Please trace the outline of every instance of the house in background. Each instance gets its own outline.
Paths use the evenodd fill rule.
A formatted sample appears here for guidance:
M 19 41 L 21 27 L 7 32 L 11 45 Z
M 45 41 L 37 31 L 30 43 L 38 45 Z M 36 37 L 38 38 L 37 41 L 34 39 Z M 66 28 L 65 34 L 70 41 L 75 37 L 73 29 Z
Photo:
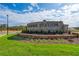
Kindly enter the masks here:
M 36 22 L 28 23 L 27 26 L 27 30 L 30 32 L 47 32 L 45 33 L 52 32 L 57 32 L 55 31 L 60 32 L 60 31 L 67 32 L 68 30 L 68 25 L 62 23 L 64 22 L 60 21 L 48 21 L 44 20 L 40 22 Z

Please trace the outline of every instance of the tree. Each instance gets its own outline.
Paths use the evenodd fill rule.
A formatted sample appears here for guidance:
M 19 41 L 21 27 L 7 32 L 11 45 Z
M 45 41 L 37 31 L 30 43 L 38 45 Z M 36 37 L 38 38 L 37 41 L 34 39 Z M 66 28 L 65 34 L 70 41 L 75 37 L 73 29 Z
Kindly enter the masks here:
M 0 27 L 0 31 L 2 31 L 6 29 L 6 24 L 1 24 Z

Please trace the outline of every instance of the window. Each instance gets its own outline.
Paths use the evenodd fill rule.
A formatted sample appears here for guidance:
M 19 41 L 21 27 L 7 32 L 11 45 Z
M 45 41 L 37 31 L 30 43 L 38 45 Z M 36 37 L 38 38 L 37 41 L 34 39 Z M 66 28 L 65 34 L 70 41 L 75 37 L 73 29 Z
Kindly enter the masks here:
M 45 25 L 42 23 L 40 23 L 39 26 L 42 27 Z
M 55 26 L 58 26 L 58 23 L 55 23 Z

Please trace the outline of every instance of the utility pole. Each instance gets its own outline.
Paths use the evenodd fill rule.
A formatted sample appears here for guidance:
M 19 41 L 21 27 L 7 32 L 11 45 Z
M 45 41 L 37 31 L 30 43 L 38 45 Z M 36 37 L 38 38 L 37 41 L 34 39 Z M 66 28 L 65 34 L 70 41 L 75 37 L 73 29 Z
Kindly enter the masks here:
M 7 36 L 8 34 L 8 14 L 7 16 Z

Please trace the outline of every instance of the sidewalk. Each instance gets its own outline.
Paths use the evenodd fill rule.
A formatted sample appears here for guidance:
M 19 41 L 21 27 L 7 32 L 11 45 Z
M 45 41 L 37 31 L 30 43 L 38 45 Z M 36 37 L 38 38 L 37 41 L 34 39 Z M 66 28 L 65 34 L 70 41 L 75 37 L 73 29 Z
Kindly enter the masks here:
M 7 34 L 6 33 L 6 32 L 0 32 L 0 37 Z

